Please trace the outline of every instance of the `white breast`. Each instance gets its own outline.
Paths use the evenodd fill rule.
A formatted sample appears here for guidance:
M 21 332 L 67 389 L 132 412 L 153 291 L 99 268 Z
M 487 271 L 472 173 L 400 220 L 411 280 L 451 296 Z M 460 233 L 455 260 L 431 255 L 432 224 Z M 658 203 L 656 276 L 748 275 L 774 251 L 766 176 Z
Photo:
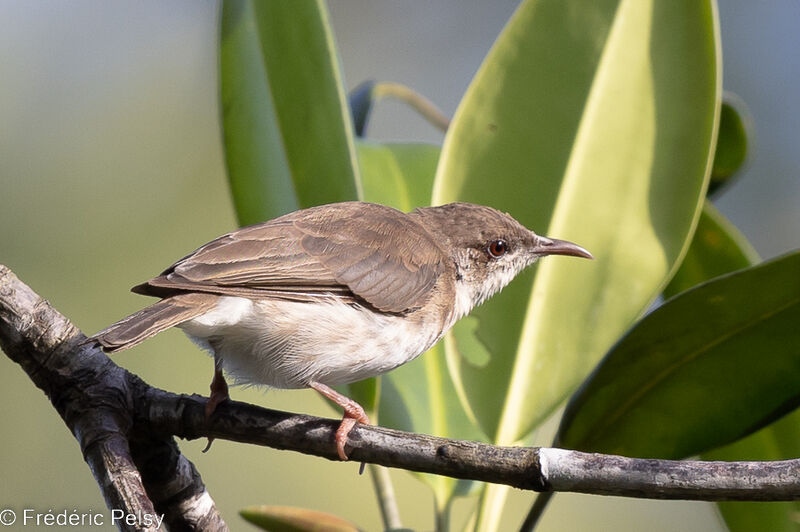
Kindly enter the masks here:
M 313 303 L 273 300 L 253 300 L 235 297 L 222 297 L 215 309 L 180 326 L 196 343 L 221 355 L 224 369 L 239 383 L 267 385 L 282 388 L 302 388 L 311 380 L 330 385 L 343 384 L 382 374 L 416 357 L 433 345 L 442 336 L 437 320 L 419 326 L 416 321 L 394 315 L 382 314 L 332 298 L 323 302 Z

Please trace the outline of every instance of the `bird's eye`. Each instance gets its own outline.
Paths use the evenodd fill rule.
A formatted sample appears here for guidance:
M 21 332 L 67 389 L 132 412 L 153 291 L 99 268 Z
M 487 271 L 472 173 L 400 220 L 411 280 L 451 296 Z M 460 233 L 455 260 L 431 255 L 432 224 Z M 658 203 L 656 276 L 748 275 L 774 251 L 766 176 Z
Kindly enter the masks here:
M 498 258 L 502 256 L 508 252 L 509 247 L 506 241 L 501 239 L 497 239 L 489 243 L 488 248 L 488 252 L 490 256 L 494 258 Z

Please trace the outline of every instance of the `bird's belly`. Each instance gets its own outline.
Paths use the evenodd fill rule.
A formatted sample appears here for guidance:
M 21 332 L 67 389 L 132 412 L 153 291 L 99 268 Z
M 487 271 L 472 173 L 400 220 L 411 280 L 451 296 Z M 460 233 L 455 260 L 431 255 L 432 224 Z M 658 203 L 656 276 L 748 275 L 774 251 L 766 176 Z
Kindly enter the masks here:
M 260 384 L 283 388 L 303 388 L 312 380 L 329 385 L 345 384 L 384 373 L 411 360 L 432 346 L 442 335 L 440 319 L 423 322 L 411 315 L 405 317 L 375 312 L 360 306 L 347 304 L 333 299 L 323 302 L 310 303 L 274 300 L 254 300 L 223 297 L 215 310 L 185 323 L 180 326 L 193 340 L 221 356 L 224 369 L 239 384 Z

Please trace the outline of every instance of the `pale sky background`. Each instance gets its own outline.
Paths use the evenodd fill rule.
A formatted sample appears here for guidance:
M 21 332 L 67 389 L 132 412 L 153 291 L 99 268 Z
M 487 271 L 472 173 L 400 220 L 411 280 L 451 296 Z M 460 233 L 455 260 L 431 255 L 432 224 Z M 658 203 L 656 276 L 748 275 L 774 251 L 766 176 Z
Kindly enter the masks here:
M 216 103 L 216 2 L 189 0 L 158 1 L 76 0 L 69 2 L 0 0 L 0 260 L 89 333 L 142 306 L 144 300 L 126 291 L 202 243 L 235 227 L 225 180 Z M 725 89 L 739 95 L 750 108 L 755 136 L 747 171 L 716 203 L 745 234 L 764 258 L 800 247 L 800 30 L 800 1 L 720 1 Z M 516 6 L 516 1 L 441 0 L 405 1 L 332 0 L 329 5 L 348 89 L 367 79 L 399 81 L 420 91 L 451 116 L 475 71 Z M 205 442 L 181 442 L 181 448 L 197 466 L 233 530 L 248 530 L 235 513 L 248 504 L 297 504 L 340 514 L 371 531 L 380 523 L 368 478 L 356 476 L 357 466 L 218 441 L 208 455 L 199 454 Z M 0 478 L 0 508 L 104 510 L 103 502 L 74 442 L 48 402 L 13 363 L 0 356 Z M 712 505 L 699 503 L 652 502 L 572 495 L 557 496 L 540 530 L 702 531 L 719 529 Z M 153 385 L 183 393 L 206 393 L 212 365 L 177 332 L 170 332 L 114 359 Z M 441 135 L 409 110 L 392 102 L 381 104 L 373 114 L 369 135 L 379 139 L 441 141 Z M 235 398 L 273 407 L 330 416 L 335 415 L 315 395 L 304 392 L 233 391 Z M 428 490 L 402 471 L 395 474 L 407 526 L 432 529 Z M 508 528 L 518 524 L 532 497 L 517 490 L 507 520 Z M 468 503 L 458 502 L 458 524 Z

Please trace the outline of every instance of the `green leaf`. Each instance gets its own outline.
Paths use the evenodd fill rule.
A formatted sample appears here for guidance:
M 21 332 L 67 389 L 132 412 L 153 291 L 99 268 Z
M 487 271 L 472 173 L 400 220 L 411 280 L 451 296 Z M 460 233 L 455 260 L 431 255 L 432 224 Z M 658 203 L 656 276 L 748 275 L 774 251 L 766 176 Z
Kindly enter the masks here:
M 403 430 L 457 439 L 484 440 L 484 436 L 469 418 L 459 400 L 447 369 L 443 347 L 440 342 L 417 359 L 394 370 L 383 377 L 383 393 L 380 404 L 380 420 L 385 426 Z M 473 485 L 469 482 L 441 476 L 414 473 L 433 489 L 439 511 L 443 511 L 453 496 L 467 494 Z
M 664 297 L 667 298 L 693 287 L 714 277 L 753 265 L 760 260 L 750 244 L 728 220 L 714 208 L 710 202 L 706 201 L 690 247 L 678 271 L 664 291 Z M 539 495 L 532 510 L 539 520 L 552 495 Z
M 735 443 L 703 454 L 701 459 L 730 461 L 735 460 L 780 460 L 800 456 L 800 409 L 765 428 Z M 772 532 L 797 532 L 800 528 L 800 501 L 786 502 L 756 503 L 750 502 L 722 502 L 718 505 L 730 532 L 748 532 L 756 530 L 768 530 Z
M 615 454 L 678 459 L 729 443 L 755 431 L 800 405 L 800 327 L 800 252 L 794 252 L 778 259 L 710 281 L 675 297 L 644 318 L 610 353 L 568 405 L 559 430 L 559 444 L 571 448 Z
M 460 404 L 446 366 L 443 349 L 439 344 L 415 360 L 396 369 L 382 377 L 381 396 L 378 419 L 382 425 L 398 429 L 460 439 L 481 439 L 479 431 L 469 419 Z M 387 144 L 359 141 L 357 145 L 362 176 L 365 199 L 394 207 L 406 212 L 418 207 L 429 205 L 432 184 L 440 152 L 440 147 L 423 144 Z M 438 512 L 446 512 L 453 495 L 462 494 L 469 489 L 470 483 L 442 476 L 415 474 L 434 490 Z
M 729 222 L 710 202 L 706 202 L 691 244 L 678 270 L 663 292 L 665 298 L 671 297 L 700 283 L 723 274 L 750 266 L 758 262 L 760 258 L 750 244 L 734 225 Z
M 634 1 L 526 0 L 521 4 L 491 50 L 459 106 L 445 140 L 433 196 L 434 204 L 458 200 L 488 204 L 507 211 L 530 228 L 553 237 L 574 241 L 590 250 L 598 260 L 592 262 L 563 257 L 545 258 L 535 271 L 524 275 L 472 314 L 480 323 L 471 340 L 459 339 L 457 330 L 446 339 L 447 356 L 459 393 L 492 441 L 505 446 L 519 440 L 549 416 L 576 387 L 625 330 L 648 308 L 676 267 L 697 221 L 711 165 L 721 91 L 715 4 L 712 0 L 671 2 Z M 491 487 L 483 494 L 476 528 L 497 530 L 506 488 Z M 478 341 L 491 356 L 485 367 L 472 366 L 457 348 Z
M 352 131 L 338 64 L 338 59 L 324 3 L 320 0 L 285 0 L 266 2 L 254 2 L 247 0 L 226 0 L 222 7 L 220 67 L 221 101 L 226 163 L 237 213 L 241 225 L 255 223 L 298 208 L 324 203 L 357 199 L 360 189 Z
M 308 509 L 284 506 L 251 506 L 241 510 L 240 515 L 249 522 L 261 528 L 270 532 L 359 532 L 358 528 L 348 521 L 334 515 Z
M 650 2 L 530 0 L 523 2 L 495 44 L 462 100 L 446 137 L 434 190 L 434 203 L 462 200 L 492 205 L 507 211 L 535 231 L 579 243 L 595 254 L 596 262 L 559 257 L 544 259 L 535 274 L 527 273 L 473 314 L 480 323 L 474 336 L 492 356 L 485 367 L 474 367 L 458 351 L 458 333 L 447 338 L 447 354 L 459 391 L 487 434 L 498 444 L 514 443 L 547 417 L 573 390 L 614 342 L 645 310 L 660 291 L 682 255 L 697 218 L 710 166 L 720 95 L 715 4 L 710 1 Z
M 747 241 L 732 224 L 707 202 L 690 248 L 681 267 L 665 291 L 665 298 L 719 275 L 749 266 L 759 261 L 758 256 Z M 701 454 L 703 460 L 780 460 L 800 456 L 800 410 L 792 413 L 753 434 L 732 444 Z M 744 532 L 754 530 L 768 530 L 778 532 L 797 532 L 800 528 L 800 501 L 780 503 L 754 503 L 722 502 L 717 504 L 731 532 Z
M 708 194 L 713 195 L 730 182 L 730 178 L 740 170 L 747 159 L 749 128 L 749 114 L 744 103 L 738 98 L 732 95 L 726 95 L 721 108 L 719 131 L 711 177 L 709 184 Z
M 359 140 L 357 144 L 358 158 L 362 176 L 363 198 L 367 201 L 384 204 L 406 212 L 418 207 L 430 205 L 431 192 L 436 166 L 439 160 L 440 150 L 439 146 L 417 143 L 381 143 Z

